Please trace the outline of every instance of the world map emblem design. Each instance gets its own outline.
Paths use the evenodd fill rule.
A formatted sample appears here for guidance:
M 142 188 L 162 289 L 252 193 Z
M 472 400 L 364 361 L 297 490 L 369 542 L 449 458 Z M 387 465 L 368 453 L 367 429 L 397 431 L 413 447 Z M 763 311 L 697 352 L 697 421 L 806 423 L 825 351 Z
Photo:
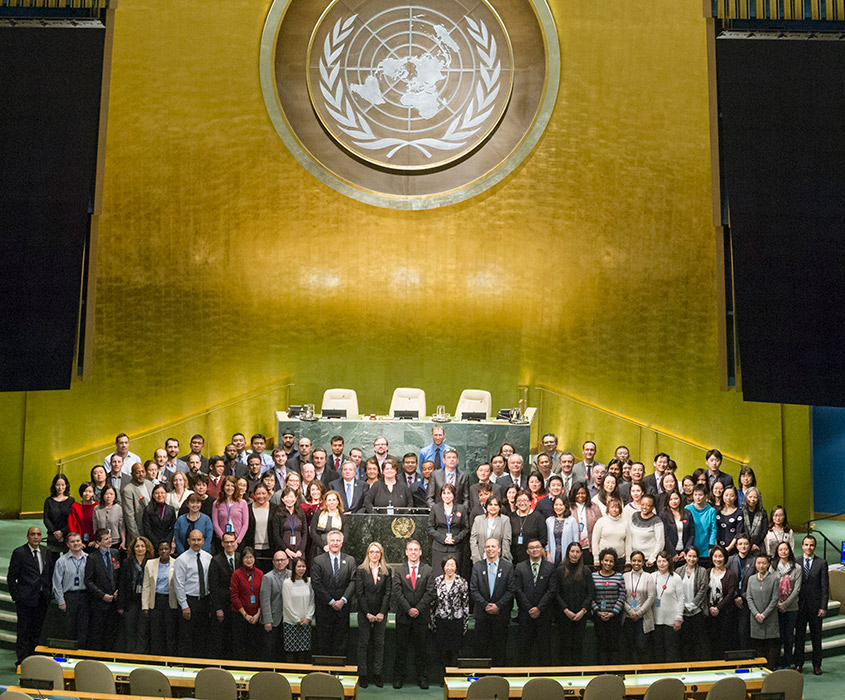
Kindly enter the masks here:
M 395 5 L 379 0 L 365 0 L 353 4 L 345 0 L 336 0 L 328 6 L 313 31 L 309 44 L 307 72 L 308 91 L 313 109 L 331 139 L 358 158 L 388 170 L 432 170 L 462 158 L 479 148 L 496 128 L 506 112 L 513 87 L 513 52 L 507 32 L 496 11 L 484 0 L 468 8 L 451 0 L 429 0 L 420 4 Z

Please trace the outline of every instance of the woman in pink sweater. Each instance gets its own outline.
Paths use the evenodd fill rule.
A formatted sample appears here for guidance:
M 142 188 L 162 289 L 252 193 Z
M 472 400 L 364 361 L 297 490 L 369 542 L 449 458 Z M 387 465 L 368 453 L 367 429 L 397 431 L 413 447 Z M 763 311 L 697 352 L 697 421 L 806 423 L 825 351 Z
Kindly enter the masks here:
M 220 540 L 225 532 L 234 532 L 239 546 L 248 528 L 248 507 L 246 501 L 238 495 L 237 483 L 234 477 L 226 476 L 223 480 L 219 495 L 212 508 L 212 523 L 216 537 Z

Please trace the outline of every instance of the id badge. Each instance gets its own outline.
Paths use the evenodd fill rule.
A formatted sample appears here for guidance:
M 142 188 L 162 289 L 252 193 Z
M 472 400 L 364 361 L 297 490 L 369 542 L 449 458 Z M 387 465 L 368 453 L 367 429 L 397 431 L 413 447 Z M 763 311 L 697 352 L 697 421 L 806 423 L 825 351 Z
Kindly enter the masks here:
M 517 543 L 518 545 L 522 545 L 523 543 L 523 536 L 521 535 L 519 535 L 517 539 Z
M 251 595 L 250 598 L 250 604 L 253 605 L 254 605 L 256 601 L 255 599 L 255 595 Z
M 606 601 L 603 600 L 601 604 L 601 607 L 602 611 L 605 611 L 606 607 Z
M 655 602 L 655 606 L 659 608 L 660 606 L 661 608 L 661 601 L 662 600 L 658 599 Z
M 139 584 L 136 586 L 136 590 L 135 592 L 139 594 L 142 592 L 142 586 L 143 585 Z
M 74 579 L 74 587 L 79 587 L 80 583 L 80 579 L 77 575 Z
M 394 515 L 394 508 L 391 506 L 390 505 L 387 509 L 386 513 L 391 516 Z
M 234 531 L 233 524 L 229 521 L 226 526 L 226 532 L 232 532 Z
M 290 539 L 290 542 L 291 546 L 295 546 L 296 544 L 296 536 L 294 535 L 292 535 Z
M 631 608 L 636 608 L 637 606 L 637 601 L 635 597 L 632 600 Z

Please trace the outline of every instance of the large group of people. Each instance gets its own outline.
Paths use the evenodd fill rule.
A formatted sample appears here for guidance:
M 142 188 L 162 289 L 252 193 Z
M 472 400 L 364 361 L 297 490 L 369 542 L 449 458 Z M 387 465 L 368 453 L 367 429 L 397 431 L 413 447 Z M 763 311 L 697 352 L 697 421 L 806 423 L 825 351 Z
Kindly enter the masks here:
M 596 443 L 585 441 L 580 462 L 550 434 L 543 435 L 541 452 L 529 461 L 506 442 L 488 462 L 460 469 L 458 452 L 445 443 L 444 427 L 436 425 L 429 445 L 400 457 L 391 455 L 386 437 L 376 438 L 370 458 L 335 435 L 326 450 L 287 430 L 268 454 L 266 436 L 234 434 L 221 455 L 205 457 L 203 436 L 193 435 L 188 453 L 180 457 L 179 441 L 169 437 L 148 462 L 129 451 L 129 437 L 119 434 L 114 449 L 74 492 L 66 475 L 55 475 L 44 505 L 45 548 L 40 527 L 30 527 L 26 544 L 13 551 L 8 582 L 18 610 L 18 660 L 32 653 L 51 597 L 56 600 L 68 637 L 84 648 L 201 657 L 306 661 L 311 654 L 346 657 L 350 614 L 357 612 L 357 657 L 361 686 L 382 684 L 387 613 L 396 612 L 394 687 L 402 687 L 412 661 L 418 685 L 428 688 L 429 649 L 434 638 L 440 667 L 455 665 L 471 615 L 474 620 L 474 654 L 501 666 L 510 659 L 507 641 L 515 605 L 519 664 L 569 666 L 583 664 L 590 620 L 600 664 L 720 659 L 727 650 L 755 648 L 771 666 L 803 668 L 806 630 L 810 627 L 813 672 L 821 674 L 821 624 L 828 598 L 827 562 L 816 556 L 814 536 L 806 535 L 796 558 L 794 534 L 782 505 L 765 510 L 753 469 L 743 466 L 735 486 L 718 450 L 707 451 L 702 467 L 679 479 L 675 462 L 664 452 L 654 456 L 651 473 L 621 445 L 606 466 L 596 460 Z M 362 562 L 343 550 L 350 512 L 399 513 L 408 508 L 427 509 L 432 560 L 423 562 L 420 541 L 407 541 L 403 563 L 390 565 L 381 542 L 368 542 Z

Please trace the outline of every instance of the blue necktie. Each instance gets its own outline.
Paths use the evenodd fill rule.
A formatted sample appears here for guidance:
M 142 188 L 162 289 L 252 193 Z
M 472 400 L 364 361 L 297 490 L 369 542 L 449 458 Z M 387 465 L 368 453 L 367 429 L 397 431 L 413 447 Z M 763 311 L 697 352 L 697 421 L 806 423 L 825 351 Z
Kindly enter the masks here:
M 496 563 L 491 561 L 488 565 L 488 573 L 489 593 L 492 601 L 495 586 L 496 570 Z
M 804 579 L 805 583 L 809 578 L 810 576 L 811 566 L 811 560 L 805 557 L 804 562 Z
M 346 493 L 347 507 L 351 507 L 352 495 L 352 485 L 351 483 L 347 483 L 346 488 Z

